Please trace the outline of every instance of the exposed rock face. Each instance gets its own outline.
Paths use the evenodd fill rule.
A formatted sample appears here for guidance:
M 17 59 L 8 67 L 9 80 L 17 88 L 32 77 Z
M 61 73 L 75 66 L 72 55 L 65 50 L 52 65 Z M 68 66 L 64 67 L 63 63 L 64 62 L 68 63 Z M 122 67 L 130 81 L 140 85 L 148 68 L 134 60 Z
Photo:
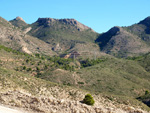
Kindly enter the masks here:
M 55 51 L 61 51 L 62 49 L 59 44 L 58 42 L 57 45 L 52 49 Z
M 22 19 L 24 18 L 22 18 L 18 16 L 19 17 L 17 17 L 13 20 L 20 20 L 24 22 L 26 22 Z
M 33 27 L 29 27 L 25 29 L 24 32 L 25 34 L 29 32 L 32 28 Z
M 54 21 L 55 23 L 56 19 L 48 18 L 38 18 L 37 22 L 41 25 L 45 25 L 47 27 L 51 25 L 51 23 L 52 25 Z
M 76 27 L 76 29 L 80 30 L 78 31 L 88 30 L 88 29 L 92 30 L 92 29 L 82 24 L 76 20 L 74 19 L 60 19 L 46 18 L 40 18 L 36 21 L 41 25 L 45 25 L 45 27 L 49 27 L 53 24 L 57 22 L 59 22 L 63 24 L 66 24 L 71 25 Z
M 86 29 L 91 29 L 92 31 L 92 29 L 82 24 L 76 20 L 74 19 L 60 19 L 59 22 L 61 22 L 65 24 L 69 24 L 73 26 L 76 26 L 79 31 L 88 30 Z
M 27 49 L 29 48 L 25 47 L 22 47 L 22 51 L 29 54 L 32 54 L 32 52 Z

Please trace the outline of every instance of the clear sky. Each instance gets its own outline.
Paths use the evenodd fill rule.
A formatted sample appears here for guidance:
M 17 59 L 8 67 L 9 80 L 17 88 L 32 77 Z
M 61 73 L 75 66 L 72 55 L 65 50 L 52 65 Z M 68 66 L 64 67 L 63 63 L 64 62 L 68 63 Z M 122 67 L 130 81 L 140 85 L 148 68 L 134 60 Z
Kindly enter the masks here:
M 149 16 L 150 16 L 150 0 L 0 0 L 0 16 L 6 19 L 7 20 L 11 20 L 18 16 L 22 17 L 27 23 L 32 23 L 36 21 L 39 17 L 47 17 L 60 19 L 63 18 L 73 18 L 86 25 L 90 27 L 99 33 L 105 32 L 114 26 L 128 26 L 138 22 Z

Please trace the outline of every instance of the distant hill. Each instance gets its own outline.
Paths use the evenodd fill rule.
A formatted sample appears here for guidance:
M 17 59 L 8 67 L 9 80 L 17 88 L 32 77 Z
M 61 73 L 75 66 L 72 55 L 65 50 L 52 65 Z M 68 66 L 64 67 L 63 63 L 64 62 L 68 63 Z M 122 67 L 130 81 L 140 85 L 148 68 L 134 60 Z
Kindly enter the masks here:
M 150 24 L 150 17 L 149 17 L 141 21 L 137 24 L 131 25 L 133 26 L 125 27 L 115 27 L 111 28 L 108 32 L 101 34 L 96 40 L 96 41 L 104 52 L 115 56 L 122 57 L 133 56 L 142 54 L 146 53 L 150 51 L 150 28 L 149 30 Z
M 46 43 L 43 41 L 39 40 L 39 39 L 29 35 L 28 34 L 17 27 L 13 26 L 12 24 L 1 17 L 0 18 L 0 44 L 11 48 L 14 49 L 21 51 L 23 51 L 29 54 L 36 53 L 38 53 L 50 55 L 54 55 L 56 53 L 52 51 L 50 46 Z M 15 21 L 23 21 L 18 19 Z
M 70 53 L 75 50 L 76 51 L 78 51 L 82 56 L 87 57 L 93 57 L 93 53 L 95 54 L 96 52 L 97 56 L 105 55 L 105 54 L 100 52 L 98 47 L 96 43 L 95 45 L 95 40 L 98 36 L 98 33 L 97 33 L 93 30 L 74 19 L 62 19 L 44 18 L 39 18 L 37 21 L 30 25 L 25 24 L 25 22 L 19 17 L 17 17 L 17 18 L 11 21 L 10 22 L 17 27 L 23 30 L 23 32 L 27 33 L 29 35 L 39 38 L 39 39 L 44 41 L 51 46 L 51 49 L 59 54 L 61 54 L 65 52 Z
M 20 17 L 16 17 L 16 18 L 10 21 L 12 25 L 13 25 L 22 29 L 24 29 L 29 25 Z
M 101 34 L 99 34 L 95 32 L 90 28 L 74 19 L 63 19 L 43 18 L 39 18 L 37 21 L 30 25 L 25 23 L 23 19 L 20 17 L 18 17 L 11 21 L 10 21 L 13 25 L 19 28 L 25 33 L 32 36 L 39 38 L 39 39 L 44 41 L 51 46 L 51 49 L 59 54 L 59 55 L 65 53 L 70 53 L 74 50 L 78 52 L 83 56 L 91 57 L 91 54 L 97 54 L 97 56 L 105 55 L 104 53 L 112 55 L 117 57 L 121 57 L 136 56 L 144 54 L 148 52 L 150 52 L 150 17 L 148 17 L 138 23 L 131 26 L 126 27 L 122 27 L 116 26 L 112 28 L 105 33 Z M 97 45 L 98 43 L 99 47 Z
M 74 19 L 61 19 L 43 18 L 39 18 L 36 22 L 30 25 L 32 28 L 32 30 L 28 33 L 31 35 L 37 37 L 42 40 L 50 44 L 55 48 L 55 47 L 59 42 L 60 48 L 61 46 L 62 51 L 65 51 L 73 48 L 78 44 L 86 45 L 86 43 L 93 43 L 96 38 L 97 38 L 98 34 L 98 33 L 95 32 L 90 28 L 82 24 L 76 20 Z M 90 44 L 89 45 L 90 47 Z

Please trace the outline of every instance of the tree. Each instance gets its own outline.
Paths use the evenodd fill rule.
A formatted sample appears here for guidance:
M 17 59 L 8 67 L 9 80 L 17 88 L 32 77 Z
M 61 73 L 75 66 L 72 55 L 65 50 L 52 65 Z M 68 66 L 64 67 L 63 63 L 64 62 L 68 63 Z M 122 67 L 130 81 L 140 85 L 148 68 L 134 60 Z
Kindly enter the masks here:
M 92 96 L 90 95 L 92 94 L 88 94 L 84 96 L 86 97 L 83 99 L 83 103 L 87 104 L 88 105 L 94 105 L 95 102 Z

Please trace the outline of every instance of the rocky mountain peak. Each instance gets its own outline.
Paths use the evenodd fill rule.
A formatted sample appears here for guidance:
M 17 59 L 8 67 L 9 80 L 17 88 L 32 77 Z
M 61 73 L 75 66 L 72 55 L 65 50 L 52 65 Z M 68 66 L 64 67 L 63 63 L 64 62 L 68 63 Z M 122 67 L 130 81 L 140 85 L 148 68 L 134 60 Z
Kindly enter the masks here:
M 142 24 L 148 27 L 150 26 L 150 16 L 146 18 L 138 23 L 138 24 Z
M 68 24 L 74 26 L 80 31 L 87 30 L 87 29 L 91 29 L 92 31 L 92 29 L 88 27 L 83 24 L 82 24 L 76 20 L 74 19 L 60 19 L 59 21 L 65 24 Z
M 42 23 L 48 23 L 53 22 L 57 19 L 49 18 L 38 18 L 37 22 Z
M 121 31 L 121 28 L 119 26 L 115 26 L 108 31 L 110 35 L 114 35 Z
M 24 22 L 26 22 L 22 19 L 24 18 L 22 18 L 18 16 L 19 17 L 17 17 L 13 20 L 18 20 L 16 21 L 20 20 Z
M 91 29 L 92 31 L 92 29 L 82 24 L 76 20 L 74 19 L 60 19 L 46 18 L 38 18 L 37 22 L 41 24 L 40 25 L 50 26 L 54 23 L 56 22 L 60 22 L 62 24 L 70 25 L 76 27 L 79 31 L 88 30 L 86 29 Z

